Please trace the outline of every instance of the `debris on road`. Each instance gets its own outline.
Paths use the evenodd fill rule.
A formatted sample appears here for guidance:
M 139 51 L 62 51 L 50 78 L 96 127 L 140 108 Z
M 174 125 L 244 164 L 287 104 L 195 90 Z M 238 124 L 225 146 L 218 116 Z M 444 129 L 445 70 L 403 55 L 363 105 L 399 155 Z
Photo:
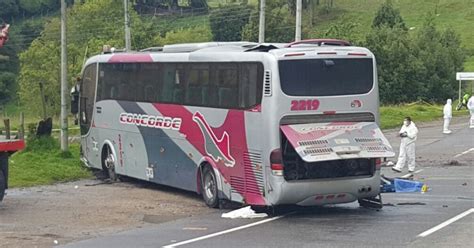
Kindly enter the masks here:
M 457 166 L 461 165 L 459 161 L 457 160 L 450 160 L 446 163 L 445 164 L 445 165 L 456 166 Z
M 398 178 L 389 178 L 382 175 L 381 178 L 381 193 L 394 193 L 392 192 L 400 193 L 404 193 L 419 192 L 424 193 L 428 191 L 428 187 L 422 182 L 416 181 L 411 179 L 409 180 Z
M 397 205 L 426 205 L 426 203 L 418 202 L 404 202 L 400 203 L 397 203 Z
M 181 230 L 185 230 L 200 231 L 204 231 L 208 229 L 209 228 L 203 227 L 185 227 Z
M 224 218 L 229 218 L 233 219 L 238 218 L 263 218 L 269 216 L 265 213 L 256 213 L 253 209 L 252 211 L 251 206 L 248 206 L 243 208 L 232 211 L 227 213 L 223 213 L 221 217 Z

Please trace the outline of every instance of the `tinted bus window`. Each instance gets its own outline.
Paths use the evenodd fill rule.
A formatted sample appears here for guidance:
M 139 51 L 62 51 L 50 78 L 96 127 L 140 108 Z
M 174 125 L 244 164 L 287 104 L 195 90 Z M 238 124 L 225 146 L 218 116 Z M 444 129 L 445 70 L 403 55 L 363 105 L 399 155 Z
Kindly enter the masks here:
M 155 102 L 208 107 L 246 109 L 261 103 L 263 80 L 263 66 L 258 63 L 243 63 L 120 63 L 100 64 L 99 69 L 98 94 L 98 101 L 107 99 L 144 102 Z
M 108 63 L 99 65 L 99 73 L 97 101 L 110 99 L 112 100 L 135 101 L 139 101 L 154 102 L 159 100 L 159 90 L 162 84 L 162 79 L 163 69 L 161 65 L 157 63 Z
M 280 81 L 283 92 L 288 95 L 297 96 L 325 96 L 342 95 L 361 94 L 369 92 L 372 88 L 373 84 L 373 63 L 371 58 L 358 58 L 356 59 L 318 59 L 296 60 L 285 60 L 279 61 L 279 65 Z
M 94 100 L 96 88 L 96 78 L 97 64 L 91 64 L 85 68 L 82 78 L 80 86 L 80 124 L 81 134 L 84 135 L 88 133 L 91 124 L 91 120 L 93 111 Z

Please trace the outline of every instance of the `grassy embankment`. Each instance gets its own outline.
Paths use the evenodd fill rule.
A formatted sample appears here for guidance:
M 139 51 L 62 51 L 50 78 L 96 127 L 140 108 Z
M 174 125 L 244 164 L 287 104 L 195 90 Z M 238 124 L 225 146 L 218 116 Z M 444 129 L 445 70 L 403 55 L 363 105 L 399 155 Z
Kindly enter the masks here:
M 79 146 L 77 143 L 71 144 L 69 153 L 64 153 L 60 151 L 57 139 L 53 138 L 42 138 L 28 142 L 26 149 L 13 155 L 10 160 L 9 183 L 9 187 L 26 187 L 38 185 L 53 184 L 53 183 L 71 181 L 86 178 L 92 178 L 91 172 L 81 165 L 79 158 Z
M 426 103 L 416 103 L 412 104 L 398 105 L 387 106 L 383 106 L 380 108 L 381 122 L 381 129 L 387 129 L 401 127 L 404 117 L 410 116 L 415 123 L 427 122 L 440 119 L 443 117 L 443 105 L 434 105 Z M 460 116 L 468 114 L 467 110 L 456 111 L 454 106 L 457 106 L 457 102 L 454 102 L 452 106 L 453 106 L 453 116 Z
M 462 45 L 467 49 L 467 57 L 464 66 L 466 71 L 474 71 L 474 33 L 472 30 L 472 24 L 474 21 L 474 5 L 471 0 L 427 0 L 421 1 L 403 0 L 391 1 L 395 7 L 399 10 L 407 25 L 414 32 L 422 26 L 428 13 L 433 13 L 437 27 L 441 30 L 449 27 L 455 30 L 460 36 Z M 325 30 L 330 26 L 340 21 L 350 22 L 357 25 L 354 31 L 362 37 L 369 31 L 374 17 L 382 1 L 378 0 L 339 0 L 334 1 L 335 7 L 327 14 L 323 11 L 324 7 L 320 6 L 315 18 L 316 28 L 320 30 Z
M 4 126 L 3 119 L 6 118 L 10 119 L 10 123 L 11 129 L 14 136 L 16 134 L 16 130 L 18 130 L 20 125 L 20 113 L 23 112 L 24 114 L 25 131 L 28 132 L 28 126 L 32 124 L 36 126 L 42 118 L 40 113 L 34 113 L 23 107 L 18 106 L 12 103 L 6 105 L 2 106 L 2 110 L 0 112 L 0 130 L 4 130 Z M 79 135 L 79 126 L 74 124 L 74 119 L 72 115 L 68 117 L 69 134 L 74 136 Z M 60 123 L 60 116 L 52 116 L 53 122 L 53 135 L 59 135 Z

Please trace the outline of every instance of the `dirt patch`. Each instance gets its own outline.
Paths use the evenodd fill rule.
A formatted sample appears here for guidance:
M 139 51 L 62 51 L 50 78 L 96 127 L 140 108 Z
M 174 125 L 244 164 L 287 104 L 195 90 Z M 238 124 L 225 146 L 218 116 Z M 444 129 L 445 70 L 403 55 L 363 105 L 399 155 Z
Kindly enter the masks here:
M 109 184 L 105 184 L 98 180 L 86 180 L 77 182 L 21 189 L 11 189 L 0 206 L 0 243 L 2 248 L 9 247 L 50 247 L 55 245 L 55 240 L 60 244 L 99 236 L 139 227 L 171 221 L 181 218 L 208 213 L 216 210 L 209 209 L 197 194 L 142 182 L 133 181 Z

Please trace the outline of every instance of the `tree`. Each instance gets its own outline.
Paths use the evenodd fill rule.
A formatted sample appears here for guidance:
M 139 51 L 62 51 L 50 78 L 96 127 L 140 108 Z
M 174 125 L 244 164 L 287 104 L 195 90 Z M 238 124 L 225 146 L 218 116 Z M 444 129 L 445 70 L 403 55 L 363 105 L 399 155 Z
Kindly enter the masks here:
M 208 27 L 193 27 L 193 28 L 189 28 L 170 31 L 166 33 L 165 37 L 157 36 L 154 40 L 156 45 L 163 46 L 163 45 L 180 43 L 203 42 L 212 41 L 212 34 Z
M 365 44 L 375 55 L 377 60 L 381 102 L 386 103 L 397 103 L 421 100 L 436 102 L 443 102 L 448 98 L 454 97 L 456 84 L 454 75 L 458 71 L 462 71 L 465 58 L 465 53 L 460 44 L 459 35 L 449 28 L 442 32 L 437 30 L 433 17 L 429 15 L 424 24 L 416 33 L 411 33 L 399 25 L 390 26 L 386 25 L 375 26 L 367 36 Z
M 21 10 L 22 10 L 28 14 L 29 15 L 35 14 L 40 12 L 41 8 L 41 1 L 22 0 L 18 0 L 19 5 Z
M 278 1 L 272 2 L 267 1 L 268 6 L 266 15 L 265 20 L 265 42 L 291 42 L 294 38 L 294 32 L 295 22 L 294 18 L 290 13 L 286 4 L 278 5 Z M 249 23 L 244 26 L 242 32 L 242 36 L 243 40 L 258 42 L 259 26 L 259 13 L 257 8 L 252 13 L 250 18 Z
M 188 5 L 192 8 L 208 8 L 207 0 L 188 0 Z
M 395 9 L 392 4 L 391 0 L 386 0 L 381 6 L 378 10 L 374 19 L 373 20 L 372 26 L 373 28 L 380 27 L 384 25 L 385 25 L 391 28 L 398 27 L 403 28 L 401 29 L 406 29 L 406 27 L 403 19 L 400 14 L 399 10 Z
M 433 16 L 430 13 L 421 28 L 414 38 L 413 53 L 419 60 L 422 64 L 423 68 L 420 72 L 423 84 L 423 92 L 420 92 L 421 98 L 430 101 L 443 102 L 448 98 L 453 98 L 456 94 L 456 81 L 454 76 L 458 71 L 462 71 L 465 58 L 465 53 L 461 46 L 459 35 L 449 28 L 441 32 L 436 27 Z
M 287 4 L 288 8 L 289 9 L 291 14 L 294 15 L 296 14 L 296 1 L 298 0 L 287 0 Z M 302 0 L 302 9 L 307 9 L 310 4 L 309 4 L 311 0 Z
M 251 10 L 248 5 L 230 5 L 221 8 L 218 10 L 211 12 L 209 19 L 210 23 L 210 27 L 215 41 L 238 41 L 242 40 L 242 29 L 249 21 L 250 14 Z
M 358 23 L 352 22 L 342 21 L 332 25 L 327 29 L 322 32 L 317 32 L 315 33 L 315 37 L 327 38 L 340 39 L 349 41 L 353 44 L 361 43 L 363 38 L 361 38 L 359 33 L 356 30 L 359 25 Z
M 377 63 L 379 88 L 380 88 L 380 98 L 382 103 L 397 103 L 414 101 L 418 99 L 419 94 L 422 89 L 421 79 L 419 73 L 422 69 L 422 65 L 418 59 L 414 56 L 410 36 L 407 31 L 399 27 L 391 28 L 383 25 L 382 27 L 371 30 L 366 38 L 365 46 L 371 50 L 375 55 Z
M 0 1 L 0 18 L 10 21 L 12 17 L 18 15 L 19 13 L 19 7 L 16 1 L 17 0 L 4 0 Z
M 88 1 L 83 4 L 77 4 L 68 10 L 68 21 L 67 25 L 68 35 L 68 74 L 72 78 L 79 74 L 85 57 L 100 53 L 102 46 L 106 44 L 119 48 L 124 46 L 123 11 L 123 6 L 114 0 L 103 0 L 99 1 Z M 60 107 L 60 41 L 59 37 L 60 31 L 60 18 L 53 18 L 46 25 L 40 37 L 34 40 L 28 50 L 20 54 L 21 69 L 19 80 L 19 93 L 20 101 L 34 113 L 40 113 L 41 101 L 39 91 L 39 83 L 44 84 L 48 113 L 58 114 Z M 135 11 L 130 12 L 133 33 L 132 42 L 133 47 L 143 47 L 152 46 L 154 35 L 152 25 L 143 23 Z M 70 80 L 70 87 L 74 82 Z M 87 49 L 88 53 L 84 54 Z

